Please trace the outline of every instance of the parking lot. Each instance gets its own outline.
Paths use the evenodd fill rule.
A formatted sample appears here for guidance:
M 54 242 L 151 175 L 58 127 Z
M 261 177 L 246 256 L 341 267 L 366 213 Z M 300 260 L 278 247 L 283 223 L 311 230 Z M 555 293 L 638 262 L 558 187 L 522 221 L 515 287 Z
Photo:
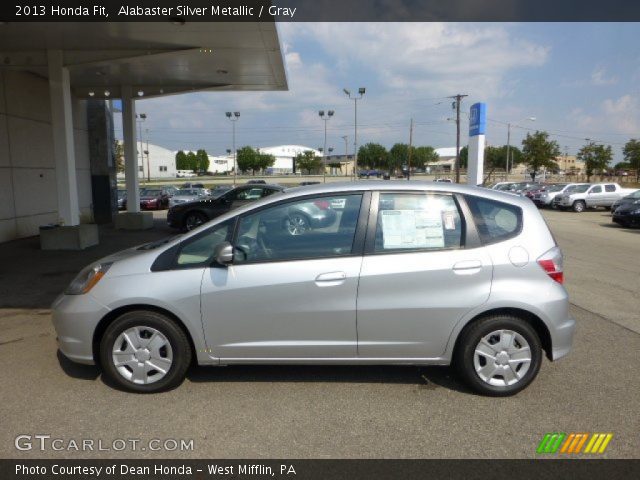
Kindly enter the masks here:
M 513 398 L 485 398 L 470 393 L 447 368 L 392 367 L 244 366 L 192 369 L 185 384 L 175 390 L 157 395 L 137 395 L 120 391 L 103 382 L 99 368 L 75 365 L 58 356 L 48 306 L 82 266 L 112 251 L 171 234 L 164 221 L 165 212 L 156 212 L 156 229 L 144 232 L 116 232 L 108 227 L 101 230 L 101 245 L 81 252 L 45 252 L 38 249 L 38 238 L 7 242 L 0 251 L 0 359 L 3 369 L 0 392 L 0 458 L 176 457 L 213 458 L 287 457 L 292 458 L 534 458 L 536 447 L 546 432 L 611 432 L 615 435 L 604 457 L 637 457 L 640 450 L 640 383 L 637 378 L 640 367 L 640 230 L 628 230 L 612 225 L 609 213 L 600 210 L 581 213 L 549 211 L 543 212 L 565 255 L 565 283 L 571 295 L 572 313 L 579 323 L 572 354 L 555 364 L 545 361 L 536 382 Z M 45 434 L 68 440 L 95 439 L 111 445 L 114 439 L 194 439 L 193 451 L 88 451 L 16 451 L 14 437 L 21 435 Z

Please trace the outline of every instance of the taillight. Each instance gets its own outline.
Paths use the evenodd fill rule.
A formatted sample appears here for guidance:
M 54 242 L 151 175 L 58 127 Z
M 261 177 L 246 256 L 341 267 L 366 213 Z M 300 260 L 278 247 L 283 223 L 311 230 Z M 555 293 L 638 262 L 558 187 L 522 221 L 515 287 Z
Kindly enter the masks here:
M 561 250 L 557 246 L 554 247 L 538 258 L 537 263 L 542 267 L 549 277 L 561 284 L 564 282 L 563 269 L 563 258 Z
M 323 200 L 318 200 L 313 203 L 319 208 L 322 210 L 326 210 L 330 208 L 330 204 L 329 201 Z

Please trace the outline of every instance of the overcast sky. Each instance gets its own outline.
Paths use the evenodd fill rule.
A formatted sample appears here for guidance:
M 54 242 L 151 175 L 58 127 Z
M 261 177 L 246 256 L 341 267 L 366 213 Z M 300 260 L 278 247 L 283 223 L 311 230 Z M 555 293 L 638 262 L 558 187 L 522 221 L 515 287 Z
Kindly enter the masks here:
M 471 104 L 482 100 L 488 104 L 488 143 L 506 144 L 506 121 L 525 128 L 512 128 L 512 144 L 519 146 L 527 128 L 546 130 L 571 155 L 589 138 L 612 145 L 617 161 L 621 160 L 621 147 L 630 137 L 640 137 L 640 24 L 600 23 L 526 23 L 522 24 L 382 23 L 282 23 L 278 26 L 285 55 L 289 92 L 205 92 L 138 101 L 138 112 L 146 112 L 150 142 L 173 150 L 205 148 L 209 154 L 223 154 L 231 145 L 231 127 L 223 112 L 230 110 L 242 112 L 237 126 L 237 146 L 263 147 L 284 144 L 298 144 L 316 148 L 323 145 L 324 127 L 317 110 L 336 110 L 328 125 L 328 146 L 333 146 L 336 153 L 345 153 L 343 135 L 349 135 L 349 152 L 353 151 L 353 101 L 348 101 L 341 89 L 367 87 L 364 99 L 358 103 L 358 143 L 378 142 L 388 147 L 397 142 L 408 142 L 410 118 L 415 119 L 414 145 L 455 146 L 455 124 L 447 119 L 454 115 L 448 95 L 467 94 L 461 110 L 468 112 Z M 120 117 L 116 120 L 116 135 L 122 137 Z M 464 115 L 463 133 L 469 128 Z M 535 116 L 535 122 L 522 119 Z

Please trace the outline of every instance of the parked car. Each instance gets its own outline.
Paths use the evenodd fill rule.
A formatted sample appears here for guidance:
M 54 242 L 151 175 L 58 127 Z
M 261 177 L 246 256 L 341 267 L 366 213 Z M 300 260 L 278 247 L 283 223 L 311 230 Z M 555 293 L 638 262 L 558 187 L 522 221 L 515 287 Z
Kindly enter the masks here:
M 208 190 L 201 188 L 191 188 L 189 189 L 183 189 L 177 190 L 173 196 L 169 200 L 169 207 L 188 202 L 200 199 L 208 195 Z
M 320 184 L 322 182 L 316 181 L 302 181 L 304 182 L 300 182 L 300 186 L 304 186 Z
M 252 180 L 248 180 L 246 184 L 250 184 L 248 185 L 255 184 L 261 184 L 263 185 L 268 183 L 265 180 L 261 179 L 250 179 Z
M 205 188 L 205 186 L 203 183 L 195 182 L 185 182 L 181 187 L 182 189 L 191 188 Z
M 520 195 L 528 198 L 533 200 L 535 193 L 543 191 L 547 188 L 547 184 L 535 183 L 530 184 L 519 192 Z
M 438 178 L 434 180 L 434 182 L 439 183 L 453 183 L 451 179 L 447 178 Z
M 167 216 L 167 221 L 170 227 L 179 229 L 189 231 L 223 214 L 259 199 L 270 195 L 276 192 L 282 191 L 284 187 L 273 185 L 243 185 L 232 189 L 225 193 L 217 197 L 211 197 L 180 204 L 169 209 Z
M 140 195 L 140 208 L 143 210 L 147 210 L 151 209 L 158 210 L 168 208 L 169 202 L 169 196 L 166 190 L 159 188 L 146 188 L 141 190 Z
M 121 189 L 117 189 L 117 202 L 118 210 L 125 210 L 126 208 L 126 190 Z
M 621 187 L 616 183 L 598 183 L 590 185 L 587 189 L 576 189 L 575 191 L 567 192 L 557 196 L 555 203 L 559 209 L 567 210 L 571 208 L 576 212 L 581 212 L 588 208 L 604 207 L 608 210 L 619 199 L 634 191 L 634 189 L 626 189 Z
M 491 189 L 495 190 L 504 191 L 508 190 L 517 182 L 498 182 L 492 186 Z
M 536 192 L 533 196 L 533 200 L 536 205 L 541 208 L 548 207 L 555 208 L 554 201 L 555 198 L 563 193 L 567 192 L 574 187 L 580 185 L 590 185 L 588 184 L 570 183 L 568 184 L 560 183 L 549 185 L 544 191 Z
M 624 227 L 640 227 L 640 203 L 627 203 L 622 205 L 615 210 L 612 216 L 612 221 Z
M 188 233 L 120 252 L 86 266 L 52 306 L 53 320 L 61 353 L 75 362 L 92 364 L 99 360 L 104 375 L 116 385 L 136 392 L 154 392 L 174 387 L 182 381 L 190 364 L 209 365 L 293 363 L 330 364 L 386 364 L 455 365 L 463 381 L 479 393 L 495 396 L 513 395 L 531 383 L 538 374 L 544 353 L 553 361 L 569 354 L 575 325 L 563 283 L 562 254 L 537 208 L 524 198 L 474 187 L 428 182 L 370 182 L 333 183 L 290 189 L 228 212 Z M 294 234 L 287 228 L 288 214 L 312 204 L 325 211 L 341 205 L 329 225 Z
M 640 204 L 640 190 L 637 190 L 632 193 L 623 197 L 615 202 L 611 207 L 611 212 L 615 212 L 618 207 L 625 205 L 636 204 L 636 205 Z

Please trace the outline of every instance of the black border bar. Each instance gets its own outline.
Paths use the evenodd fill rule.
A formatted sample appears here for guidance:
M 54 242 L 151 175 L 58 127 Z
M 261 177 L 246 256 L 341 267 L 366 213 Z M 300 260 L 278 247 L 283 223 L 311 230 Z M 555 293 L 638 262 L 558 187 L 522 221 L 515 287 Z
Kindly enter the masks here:
M 244 459 L 236 460 L 131 460 L 123 459 L 101 460 L 0 460 L 0 479 L 5 480 L 82 480 L 86 479 L 109 480 L 182 480 L 186 479 L 199 480 L 218 478 L 248 479 L 345 480 L 411 479 L 520 480 L 569 479 L 573 480 L 605 478 L 609 480 L 640 478 L 640 460 L 610 460 L 577 458 L 570 460 L 544 459 L 536 460 L 298 460 L 283 459 L 279 460 Z M 54 468 L 61 469 L 75 468 L 78 473 L 66 474 L 53 474 Z M 210 473 L 209 468 L 214 465 L 218 467 L 218 474 Z M 92 468 L 102 467 L 98 476 Z M 109 469 L 114 469 L 115 474 L 108 474 Z M 28 474 L 22 467 L 33 470 Z
M 441 21 L 469 22 L 473 21 L 520 22 L 640 22 L 640 2 L 633 0 L 521 0 L 268 0 L 4 0 L 0 6 L 0 24 L 8 22 L 159 22 L 169 21 L 178 24 L 185 22 L 242 22 L 246 21 L 313 22 L 418 22 Z M 128 12 L 134 14 L 122 14 L 122 7 Z

